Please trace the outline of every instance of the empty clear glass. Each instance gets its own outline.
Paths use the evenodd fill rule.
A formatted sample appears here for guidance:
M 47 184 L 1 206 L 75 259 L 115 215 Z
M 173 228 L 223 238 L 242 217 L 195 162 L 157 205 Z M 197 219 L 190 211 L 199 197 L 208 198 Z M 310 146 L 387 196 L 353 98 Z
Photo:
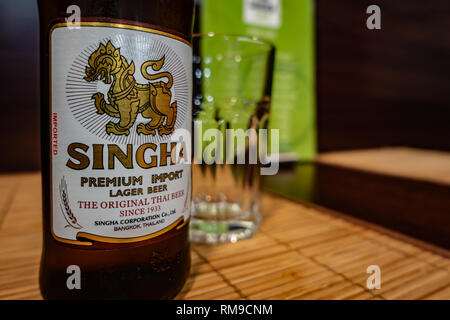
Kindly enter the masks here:
M 194 37 L 193 77 L 194 82 L 193 103 L 194 135 L 194 146 L 192 218 L 190 225 L 191 241 L 199 243 L 212 243 L 232 242 L 251 237 L 260 224 L 262 219 L 260 204 L 261 188 L 260 161 L 254 161 L 255 153 L 263 147 L 259 142 L 259 130 L 268 128 L 273 69 L 273 64 L 275 51 L 272 45 L 254 38 L 235 36 L 209 34 Z

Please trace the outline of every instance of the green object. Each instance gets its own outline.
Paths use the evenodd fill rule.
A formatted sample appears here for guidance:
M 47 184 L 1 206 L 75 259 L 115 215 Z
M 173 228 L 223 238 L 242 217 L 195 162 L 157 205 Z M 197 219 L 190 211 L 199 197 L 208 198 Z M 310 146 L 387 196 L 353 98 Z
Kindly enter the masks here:
M 229 231 L 229 227 L 227 223 L 215 222 L 207 222 L 207 221 L 200 224 L 195 222 L 190 225 L 191 230 L 205 232 L 203 233 L 210 234 L 219 234 L 224 233 Z
M 276 57 L 270 121 L 270 129 L 280 129 L 280 154 L 293 155 L 300 161 L 312 161 L 316 154 L 315 93 L 314 31 L 314 0 L 203 0 L 201 11 L 201 33 L 212 32 L 226 34 L 254 36 L 270 42 L 276 46 Z
M 206 163 L 211 164 L 214 160 L 225 163 L 225 154 L 229 163 L 233 162 L 236 156 L 241 154 L 244 158 L 247 150 L 246 135 L 248 129 L 267 129 L 268 115 L 267 95 L 269 86 L 272 82 L 272 60 L 274 52 L 273 46 L 264 41 L 254 40 L 249 36 L 208 35 L 201 37 L 194 37 L 193 44 L 199 50 L 195 52 L 194 74 L 197 86 L 202 89 L 194 94 L 202 97 L 201 104 L 196 104 L 199 110 L 195 114 L 195 129 L 201 129 L 201 133 L 196 130 L 196 142 L 198 147 L 196 151 L 196 159 L 200 159 L 202 154 Z M 234 143 L 237 135 L 241 137 L 240 144 Z M 226 132 L 232 128 L 235 132 Z

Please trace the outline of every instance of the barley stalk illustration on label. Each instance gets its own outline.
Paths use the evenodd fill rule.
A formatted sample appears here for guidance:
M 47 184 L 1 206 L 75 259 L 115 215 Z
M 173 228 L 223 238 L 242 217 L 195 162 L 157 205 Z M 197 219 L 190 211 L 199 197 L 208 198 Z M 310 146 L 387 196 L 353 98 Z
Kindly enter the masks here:
M 71 227 L 77 229 L 82 229 L 82 226 L 78 224 L 77 219 L 72 211 L 70 207 L 70 203 L 68 195 L 67 186 L 67 184 L 65 180 L 65 176 L 61 180 L 60 186 L 59 186 L 61 202 L 60 207 L 61 207 L 61 211 L 64 217 L 68 224 L 64 228 Z

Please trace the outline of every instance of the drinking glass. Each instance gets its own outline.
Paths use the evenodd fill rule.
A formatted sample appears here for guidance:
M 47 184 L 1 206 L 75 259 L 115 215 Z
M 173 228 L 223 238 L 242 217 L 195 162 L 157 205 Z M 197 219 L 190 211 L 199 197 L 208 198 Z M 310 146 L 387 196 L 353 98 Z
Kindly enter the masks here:
M 213 244 L 227 242 L 234 242 L 251 237 L 262 222 L 261 206 L 261 191 L 262 181 L 260 173 L 261 161 L 255 161 L 255 154 L 260 155 L 259 151 L 267 147 L 260 142 L 260 130 L 268 128 L 275 48 L 270 44 L 252 37 L 211 34 L 194 36 L 193 77 L 194 162 L 192 167 L 193 177 L 192 217 L 190 225 L 190 236 L 192 242 Z

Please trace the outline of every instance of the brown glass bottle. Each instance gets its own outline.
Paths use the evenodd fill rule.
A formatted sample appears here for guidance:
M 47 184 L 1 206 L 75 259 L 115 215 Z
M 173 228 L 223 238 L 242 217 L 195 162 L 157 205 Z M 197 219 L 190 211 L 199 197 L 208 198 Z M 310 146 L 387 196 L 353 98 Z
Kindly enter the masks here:
M 171 299 L 180 291 L 189 273 L 190 263 L 187 219 L 181 219 L 153 235 L 126 233 L 127 237 L 116 236 L 92 235 L 97 230 L 86 221 L 86 215 L 99 215 L 100 205 L 109 201 L 95 202 L 96 195 L 105 198 L 110 190 L 102 187 L 106 181 L 99 176 L 110 177 L 110 186 L 117 186 L 111 182 L 115 175 L 122 176 L 127 168 L 146 168 L 148 173 L 143 175 L 130 170 L 128 176 L 137 178 L 137 185 L 152 175 L 155 169 L 148 159 L 143 157 L 144 151 L 153 152 L 154 143 L 143 149 L 141 142 L 142 160 L 128 164 L 127 159 L 132 159 L 130 149 L 137 160 L 139 144 L 116 142 L 134 135 L 143 141 L 153 138 L 149 130 L 143 134 L 133 133 L 137 126 L 137 122 L 131 126 L 122 117 L 113 131 L 99 126 L 97 131 L 75 119 L 86 108 L 94 108 L 98 105 L 95 99 L 87 100 L 72 110 L 71 103 L 83 92 L 83 88 L 95 88 L 94 84 L 103 79 L 105 85 L 112 80 L 112 87 L 122 81 L 126 91 L 109 89 L 108 98 L 99 103 L 95 117 L 107 117 L 108 109 L 102 103 L 109 104 L 118 110 L 124 106 L 139 111 L 138 117 L 153 119 L 144 113 L 148 107 L 159 109 L 158 102 L 151 102 L 146 88 L 155 92 L 157 97 L 172 99 L 168 109 L 176 107 L 173 101 L 180 96 L 171 91 L 167 75 L 158 86 L 155 81 L 139 82 L 131 76 L 141 73 L 141 66 L 132 62 L 134 37 L 161 36 L 190 45 L 193 24 L 194 0 L 38 0 L 41 32 L 41 115 L 43 211 L 43 249 L 40 272 L 40 286 L 43 297 L 47 299 Z M 106 35 L 101 42 L 86 41 L 86 49 L 81 48 L 83 33 L 75 29 L 52 41 L 51 35 L 56 27 L 65 28 L 66 19 L 75 8 L 79 8 L 81 26 L 95 32 L 99 26 Z M 170 45 L 160 45 L 161 57 L 159 68 L 150 63 L 149 73 L 155 74 L 164 63 L 174 65 L 169 58 L 181 59 Z M 102 132 L 103 138 L 112 140 L 102 146 L 86 143 L 84 147 L 80 147 L 87 136 L 97 139 L 94 131 Z M 109 48 L 120 49 L 121 56 L 116 56 L 115 63 L 110 56 L 99 60 L 95 55 L 106 51 L 109 55 Z M 53 62 L 57 54 L 72 60 L 73 69 L 64 69 L 63 64 Z M 86 203 L 76 202 L 77 187 L 81 193 L 91 194 L 88 211 Z M 119 79 L 115 67 L 119 64 L 126 66 L 129 76 Z M 174 74 L 174 86 L 189 88 L 191 84 Z M 81 168 L 82 160 L 90 162 L 85 182 Z M 65 165 L 63 179 L 58 178 L 58 160 Z M 126 219 L 139 218 L 138 210 L 150 210 L 146 203 L 142 208 L 132 207 L 136 215 Z M 57 231 L 55 226 L 62 218 L 69 219 L 66 226 Z M 61 199 L 63 204 L 67 194 L 71 196 L 70 206 L 59 205 L 55 199 Z M 111 203 L 117 200 L 137 200 L 131 195 L 109 199 Z M 121 29 L 125 35 L 134 32 L 119 48 L 118 39 L 123 39 Z M 71 47 L 58 47 L 65 42 L 80 46 L 79 52 Z M 63 139 L 76 141 L 70 153 Z M 125 204 L 114 212 L 115 205 L 110 204 L 112 215 L 128 208 Z M 80 233 L 85 229 L 75 230 L 79 225 L 94 228 L 88 232 Z M 78 236 L 72 240 L 63 234 L 73 231 Z M 73 128 L 83 128 L 71 131 L 64 121 L 73 121 Z M 106 158 L 89 159 L 91 151 Z M 189 190 L 178 191 L 177 195 L 189 197 Z M 160 127 L 153 136 L 166 137 Z M 84 72 L 83 77 L 72 78 L 73 72 Z M 164 164 L 161 159 L 169 157 L 161 151 L 159 166 Z M 161 120 L 161 125 L 169 126 L 170 118 Z M 98 229 L 98 234 L 111 229 L 107 226 Z M 132 108 L 137 98 L 140 102 L 139 109 Z M 178 100 L 178 120 L 183 106 Z M 152 199 L 145 184 L 141 189 Z M 165 187 L 156 185 L 154 191 L 163 191 Z M 143 37 L 139 45 L 144 47 L 148 44 Z M 67 103 L 57 104 L 59 95 Z M 72 275 L 81 277 L 77 280 L 69 279 Z M 119 166 L 123 173 L 114 174 Z M 76 63 L 85 64 L 83 71 Z M 107 34 L 110 25 L 114 33 Z M 156 204 L 151 210 L 161 210 Z M 119 188 L 110 188 L 113 194 Z M 79 274 L 70 265 L 79 268 Z M 59 86 L 55 81 L 65 81 Z M 68 71 L 62 77 L 57 74 Z M 168 167 L 160 170 L 173 171 Z M 112 119 L 115 111 L 110 109 Z M 165 38 L 158 38 L 163 44 Z M 163 205 L 170 206 L 170 200 Z M 115 217 L 117 221 L 127 220 Z M 184 79 L 191 79 L 189 74 Z

